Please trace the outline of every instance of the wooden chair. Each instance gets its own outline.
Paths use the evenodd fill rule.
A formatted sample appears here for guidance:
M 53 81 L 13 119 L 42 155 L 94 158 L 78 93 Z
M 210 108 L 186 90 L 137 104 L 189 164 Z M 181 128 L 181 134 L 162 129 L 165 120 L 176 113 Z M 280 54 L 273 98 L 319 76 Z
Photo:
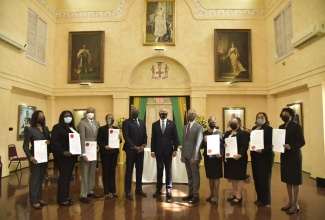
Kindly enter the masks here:
M 21 170 L 21 161 L 25 161 L 29 159 L 26 157 L 20 157 L 18 156 L 15 144 L 9 144 L 8 147 L 8 157 L 10 162 L 8 166 L 8 169 L 13 161 L 13 163 L 17 163 L 16 170 L 14 171 L 17 171 L 19 165 Z

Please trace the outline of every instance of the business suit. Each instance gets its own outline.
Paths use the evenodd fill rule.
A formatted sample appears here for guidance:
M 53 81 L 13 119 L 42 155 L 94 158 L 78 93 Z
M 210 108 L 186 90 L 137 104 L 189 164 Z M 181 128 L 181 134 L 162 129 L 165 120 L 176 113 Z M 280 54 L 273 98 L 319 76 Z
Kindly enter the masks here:
M 84 198 L 87 197 L 87 194 L 94 194 L 93 187 L 94 189 L 95 179 L 95 175 L 96 171 L 97 161 L 91 161 L 87 162 L 82 159 L 81 162 L 81 170 L 82 168 L 81 177 L 81 187 L 80 198 Z M 98 121 L 94 120 L 92 120 L 95 126 L 95 131 L 94 129 L 90 119 L 84 118 L 86 119 L 81 120 L 78 125 L 78 131 L 80 134 L 81 146 L 82 154 L 86 153 L 85 152 L 85 142 L 88 141 L 97 141 L 97 135 L 98 129 L 100 126 Z
M 115 176 L 116 167 L 119 151 L 119 149 L 112 149 L 108 150 L 104 147 L 108 146 L 109 141 L 109 137 L 108 133 L 109 129 L 108 125 L 106 125 L 99 128 L 97 138 L 97 143 L 99 146 L 100 155 L 102 166 L 102 178 L 104 189 L 104 195 L 108 195 L 110 193 L 116 193 L 116 189 Z M 119 128 L 113 126 L 112 128 L 114 129 L 118 129 Z
M 57 202 L 60 204 L 64 202 L 68 201 L 69 197 L 70 182 L 72 174 L 77 157 L 76 155 L 66 156 L 62 155 L 64 151 L 69 151 L 69 133 L 73 133 L 73 131 L 69 129 L 68 125 L 62 124 L 56 124 L 53 128 L 51 134 L 51 138 L 52 152 L 55 159 L 58 165 L 59 174 L 58 183 Z
M 31 205 L 36 204 L 41 200 L 42 200 L 42 185 L 47 168 L 48 163 L 47 162 L 34 164 L 35 163 L 30 162 L 30 170 L 29 189 L 29 195 L 30 203 Z M 25 127 L 24 132 L 24 136 L 23 149 L 25 153 L 29 160 L 30 161 L 30 157 L 34 157 L 34 141 L 37 140 L 50 140 L 50 133 L 48 127 L 44 126 L 43 128 L 42 126 L 43 132 L 38 128 L 36 127 Z M 50 145 L 47 145 L 47 152 L 49 153 L 50 149 Z M 29 143 L 31 143 L 31 149 L 29 149 Z
M 131 118 L 124 120 L 122 126 L 123 135 L 125 142 L 123 148 L 126 154 L 126 162 L 125 185 L 125 190 L 126 194 L 131 194 L 131 185 L 133 168 L 135 163 L 136 169 L 136 192 L 142 191 L 142 181 L 143 165 L 144 153 L 143 151 L 138 153 L 135 149 L 135 147 L 139 147 L 147 144 L 147 140 L 146 125 L 142 120 L 138 120 L 139 122 L 139 127 L 135 119 Z
M 181 157 L 185 159 L 185 164 L 188 178 L 189 190 L 188 195 L 191 197 L 198 198 L 199 196 L 200 178 L 199 169 L 199 165 L 201 158 L 200 148 L 203 138 L 203 127 L 194 121 L 190 123 L 190 129 L 188 133 L 187 132 L 187 128 L 189 124 L 185 125 L 183 131 L 183 143 Z M 196 162 L 195 164 L 191 164 L 191 159 L 195 160 Z
M 163 133 L 161 124 L 162 119 L 157 121 L 152 124 L 151 147 L 151 152 L 156 154 L 155 155 L 157 167 L 157 180 L 156 189 L 159 193 L 162 189 L 163 181 L 162 182 L 164 166 L 165 166 L 166 174 L 166 189 L 167 193 L 170 193 L 172 186 L 172 155 L 174 151 L 177 151 L 178 147 L 178 137 L 176 128 L 176 124 L 172 121 L 164 118 L 165 129 Z

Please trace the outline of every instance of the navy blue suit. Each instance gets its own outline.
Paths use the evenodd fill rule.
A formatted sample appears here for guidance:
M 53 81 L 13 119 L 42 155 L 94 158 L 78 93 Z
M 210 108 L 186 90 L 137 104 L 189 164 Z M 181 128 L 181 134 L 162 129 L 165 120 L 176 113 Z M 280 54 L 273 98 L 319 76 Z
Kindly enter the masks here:
M 157 182 L 156 187 L 157 191 L 161 191 L 161 190 L 163 184 L 162 180 L 163 176 L 164 165 L 166 172 L 166 189 L 169 194 L 172 187 L 172 155 L 173 151 L 177 151 L 178 147 L 178 136 L 177 132 L 176 125 L 172 120 L 165 119 L 165 127 L 164 134 L 162 131 L 160 119 L 152 124 L 151 148 L 151 152 L 155 152 L 157 167 Z

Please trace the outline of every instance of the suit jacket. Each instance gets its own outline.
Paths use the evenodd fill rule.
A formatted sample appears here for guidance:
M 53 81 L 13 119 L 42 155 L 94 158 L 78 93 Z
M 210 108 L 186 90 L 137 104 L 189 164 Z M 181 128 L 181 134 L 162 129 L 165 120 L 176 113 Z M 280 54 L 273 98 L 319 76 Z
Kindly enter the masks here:
M 200 148 L 203 138 L 203 127 L 196 122 L 194 122 L 188 134 L 186 134 L 186 132 L 188 124 L 184 126 L 183 133 L 183 143 L 181 157 L 183 158 L 190 159 L 199 160 L 203 157 L 201 157 Z
M 146 126 L 143 120 L 138 120 L 140 125 L 140 127 L 138 127 L 137 123 L 131 116 L 131 118 L 124 120 L 122 126 L 123 137 L 125 141 L 123 148 L 123 150 L 131 150 L 135 147 L 137 147 L 148 144 L 147 143 L 147 139 Z
M 81 146 L 82 154 L 85 153 L 85 141 L 97 141 L 97 137 L 98 129 L 100 126 L 99 122 L 95 120 L 92 121 L 94 122 L 96 127 L 96 131 L 94 133 L 94 130 L 90 122 L 86 117 L 85 119 L 81 120 L 78 125 L 78 131 L 80 134 Z
M 108 125 L 107 125 L 100 127 L 98 130 L 97 140 L 97 144 L 99 145 L 100 150 L 99 150 L 101 155 L 108 155 L 114 153 L 119 153 L 119 149 L 111 149 L 109 150 L 105 149 L 105 146 L 108 145 L 109 141 L 109 137 L 108 133 L 109 129 Z M 113 129 L 118 129 L 117 127 L 113 126 Z M 120 140 L 120 144 L 122 141 L 123 140 Z
M 293 152 L 297 150 L 298 150 L 305 145 L 305 142 L 304 137 L 302 131 L 302 129 L 300 125 L 296 123 L 291 121 L 286 128 L 284 123 L 278 127 L 281 129 L 286 129 L 286 131 L 285 144 L 289 144 L 291 149 L 289 150 L 285 149 L 285 153 Z
M 178 147 L 178 136 L 177 132 L 176 125 L 173 121 L 166 119 L 165 120 L 165 130 L 163 134 L 162 131 L 160 124 L 160 120 L 157 121 L 152 124 L 151 146 L 151 152 L 154 152 L 157 156 L 161 155 L 168 156 L 172 156 L 173 151 L 177 151 Z
M 36 127 L 25 127 L 24 132 L 24 136 L 23 149 L 28 159 L 33 156 L 34 156 L 34 140 L 50 140 L 50 133 L 48 127 L 45 126 L 41 129 L 43 129 L 43 133 Z M 48 155 L 50 152 L 50 144 L 49 146 L 48 144 L 47 149 Z M 31 143 L 31 149 L 29 149 L 29 143 Z
M 51 135 L 51 139 L 52 151 L 54 157 L 58 157 L 63 154 L 64 151 L 69 151 L 69 133 L 73 133 L 73 131 L 69 129 L 69 127 L 68 126 L 64 126 L 60 124 L 56 124 L 52 129 Z

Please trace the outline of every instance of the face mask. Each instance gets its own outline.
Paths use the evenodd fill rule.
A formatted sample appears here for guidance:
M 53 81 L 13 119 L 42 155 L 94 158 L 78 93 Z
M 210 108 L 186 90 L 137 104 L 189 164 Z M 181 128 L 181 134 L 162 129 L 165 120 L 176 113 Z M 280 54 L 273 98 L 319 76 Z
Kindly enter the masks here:
M 195 120 L 196 116 L 191 114 L 192 115 L 188 115 L 188 121 L 192 122 L 193 121 Z
M 87 118 L 89 119 L 93 119 L 94 115 L 94 113 L 87 113 Z
M 216 128 L 216 123 L 209 123 L 209 126 L 211 129 Z
M 233 123 L 231 123 L 230 126 L 231 129 L 233 130 L 237 129 L 237 124 Z
M 132 112 L 132 118 L 136 119 L 137 118 L 138 118 L 139 113 L 137 112 Z
M 110 119 L 107 119 L 106 123 L 107 121 L 107 124 L 112 125 L 114 123 L 114 119 L 108 118 Z
M 45 118 L 39 118 L 38 120 L 37 118 L 37 123 L 41 124 L 43 127 L 45 124 Z
M 160 116 L 160 118 L 164 119 L 167 118 L 167 113 L 161 113 Z
M 256 122 L 256 124 L 260 126 L 264 124 L 265 122 L 265 120 L 263 119 L 257 119 Z
M 72 121 L 72 117 L 65 117 L 64 120 L 65 123 L 68 124 Z
M 288 122 L 289 120 L 289 116 L 285 115 L 281 116 L 281 117 L 284 122 Z

